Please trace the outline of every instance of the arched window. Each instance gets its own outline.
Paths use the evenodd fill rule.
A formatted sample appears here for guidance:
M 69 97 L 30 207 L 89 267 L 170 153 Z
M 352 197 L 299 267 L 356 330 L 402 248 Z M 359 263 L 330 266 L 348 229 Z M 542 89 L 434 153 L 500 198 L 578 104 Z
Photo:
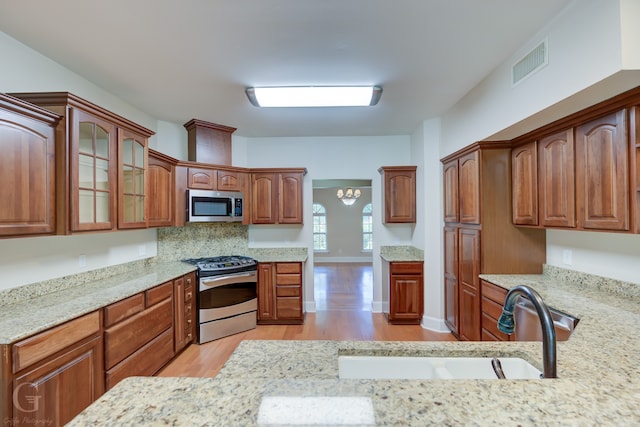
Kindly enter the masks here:
M 362 251 L 364 252 L 373 251 L 373 233 L 372 210 L 372 204 L 370 203 L 363 207 L 362 214 Z
M 327 251 L 327 225 L 326 210 L 323 205 L 318 203 L 314 203 L 312 208 L 313 212 L 313 245 L 314 251 Z

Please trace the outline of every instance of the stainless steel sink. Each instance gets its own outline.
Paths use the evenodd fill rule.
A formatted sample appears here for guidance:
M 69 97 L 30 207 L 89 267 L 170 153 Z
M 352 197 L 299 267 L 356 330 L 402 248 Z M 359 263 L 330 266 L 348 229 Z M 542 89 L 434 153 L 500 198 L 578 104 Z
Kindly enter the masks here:
M 520 298 L 515 307 L 514 315 L 515 321 L 515 340 L 520 341 L 542 341 L 542 336 L 541 325 L 532 303 L 528 299 Z M 557 341 L 567 341 L 580 320 L 575 317 L 549 307 L 555 327 Z

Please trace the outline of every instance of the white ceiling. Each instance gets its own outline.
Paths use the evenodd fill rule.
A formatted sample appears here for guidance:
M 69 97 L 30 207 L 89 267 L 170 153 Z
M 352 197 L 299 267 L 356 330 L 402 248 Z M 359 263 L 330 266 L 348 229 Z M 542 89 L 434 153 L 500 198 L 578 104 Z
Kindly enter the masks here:
M 423 120 L 441 115 L 560 11 L 571 0 L 178 0 L 126 0 L 94 1 L 82 0 L 30 1 L 0 0 L 0 30 L 38 51 L 154 117 L 181 124 L 195 118 L 238 128 L 236 134 L 244 136 L 299 136 L 404 135 L 412 133 Z M 245 97 L 244 87 L 264 85 L 343 85 L 347 84 L 376 84 L 384 87 L 380 103 L 374 107 L 283 109 L 257 109 Z

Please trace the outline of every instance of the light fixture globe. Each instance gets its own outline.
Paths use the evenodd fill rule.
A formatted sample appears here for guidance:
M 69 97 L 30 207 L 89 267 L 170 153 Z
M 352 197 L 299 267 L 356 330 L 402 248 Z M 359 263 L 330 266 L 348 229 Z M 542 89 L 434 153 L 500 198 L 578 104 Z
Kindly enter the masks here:
M 345 190 L 341 189 L 338 189 L 337 194 L 337 198 L 342 201 L 343 205 L 349 206 L 353 205 L 356 201 L 361 195 L 361 191 L 358 189 L 346 188 Z

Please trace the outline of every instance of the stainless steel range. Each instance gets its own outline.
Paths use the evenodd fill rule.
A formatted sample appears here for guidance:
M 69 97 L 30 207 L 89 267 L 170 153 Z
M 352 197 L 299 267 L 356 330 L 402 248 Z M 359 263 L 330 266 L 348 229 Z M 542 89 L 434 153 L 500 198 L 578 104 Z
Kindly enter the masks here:
M 200 344 L 240 332 L 255 328 L 257 317 L 257 263 L 254 259 L 243 256 L 220 256 L 216 257 L 183 260 L 198 267 L 199 287 L 197 295 L 198 319 L 198 340 Z

